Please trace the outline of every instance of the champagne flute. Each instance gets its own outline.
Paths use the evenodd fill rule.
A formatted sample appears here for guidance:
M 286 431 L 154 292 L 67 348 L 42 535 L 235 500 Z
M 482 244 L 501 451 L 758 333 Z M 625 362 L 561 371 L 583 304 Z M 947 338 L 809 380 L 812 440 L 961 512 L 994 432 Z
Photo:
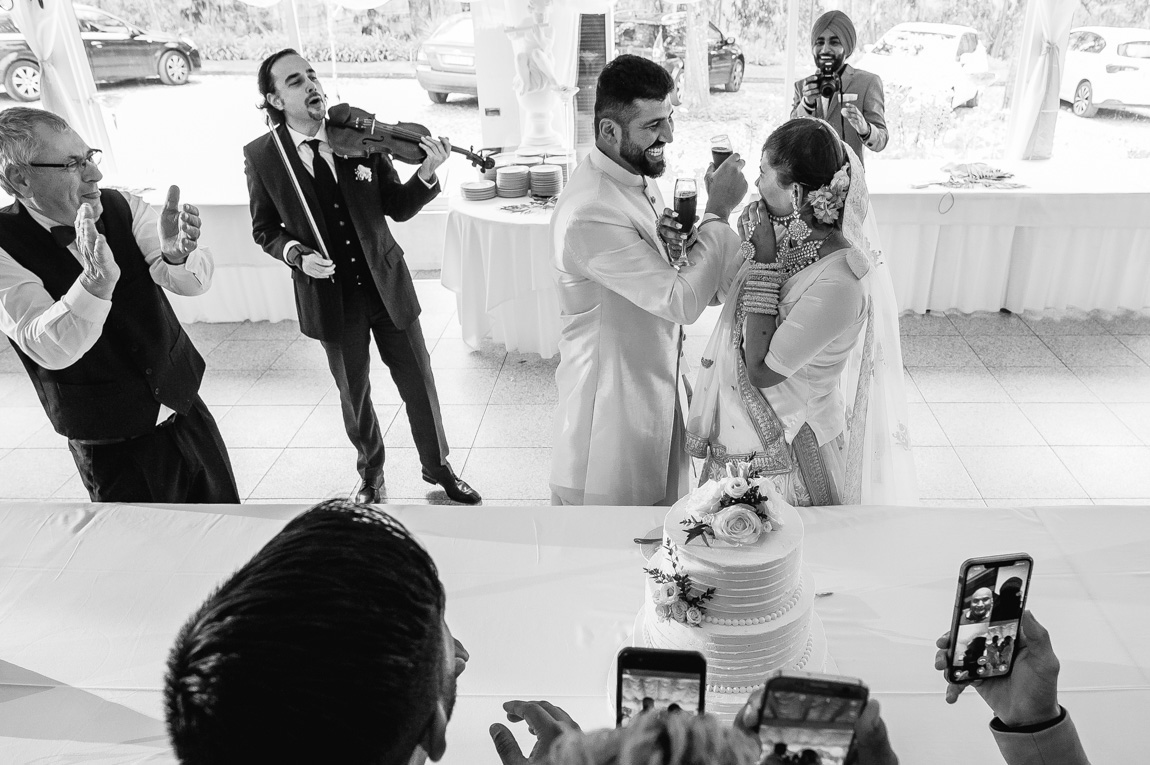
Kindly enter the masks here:
M 711 137 L 711 149 L 713 164 L 716 169 L 729 157 L 733 154 L 733 144 L 727 134 L 722 134 Z
M 693 177 L 684 177 L 676 179 L 674 187 L 674 211 L 681 226 L 681 233 L 689 235 L 695 223 L 697 216 L 697 183 Z M 685 240 L 681 240 L 671 245 L 672 263 L 676 268 L 680 268 L 688 264 Z

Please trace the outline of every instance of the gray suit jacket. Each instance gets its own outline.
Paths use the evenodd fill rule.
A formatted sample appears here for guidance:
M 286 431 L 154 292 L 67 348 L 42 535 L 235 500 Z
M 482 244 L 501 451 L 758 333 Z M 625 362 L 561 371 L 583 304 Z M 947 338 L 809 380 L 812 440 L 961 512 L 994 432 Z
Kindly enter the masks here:
M 813 111 L 808 110 L 802 99 L 803 80 L 796 81 L 791 118 L 813 116 L 826 120 L 864 162 L 863 145 L 875 152 L 882 151 L 887 144 L 889 135 L 885 120 L 883 85 L 878 75 L 846 65 L 842 74 L 842 92 L 855 94 L 859 97 L 855 103 L 872 128 L 865 142 L 841 113 L 841 96 L 837 92 L 828 102 L 824 112 L 823 99 L 819 98 Z

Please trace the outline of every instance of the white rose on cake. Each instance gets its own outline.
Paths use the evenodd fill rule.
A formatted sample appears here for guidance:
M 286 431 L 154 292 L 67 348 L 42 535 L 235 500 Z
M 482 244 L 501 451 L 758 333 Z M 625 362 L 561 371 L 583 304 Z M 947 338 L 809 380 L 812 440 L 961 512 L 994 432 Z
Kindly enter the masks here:
M 667 621 L 671 616 L 671 609 L 669 605 L 660 605 L 656 607 L 656 616 L 661 621 Z
M 750 506 L 743 504 L 736 504 L 723 509 L 716 514 L 711 526 L 716 539 L 733 545 L 744 545 L 751 544 L 758 540 L 764 530 L 763 522 Z
M 711 519 L 712 509 L 716 507 L 723 492 L 723 486 L 717 481 L 710 480 L 694 490 L 688 495 L 685 506 L 685 514 L 687 518 L 697 522 L 708 523 Z
M 686 623 L 691 626 L 700 626 L 703 620 L 703 615 L 701 610 L 698 607 L 692 606 L 686 610 L 685 617 Z
M 687 604 L 681 600 L 677 600 L 670 605 L 671 615 L 676 621 L 683 622 L 685 621 L 688 608 Z
M 726 477 L 723 481 L 723 492 L 729 496 L 736 499 L 743 496 L 748 490 L 750 485 L 747 479 L 740 475 Z
M 678 599 L 679 595 L 677 586 L 672 582 L 666 582 L 657 585 L 652 596 L 653 602 L 656 606 L 669 606 Z

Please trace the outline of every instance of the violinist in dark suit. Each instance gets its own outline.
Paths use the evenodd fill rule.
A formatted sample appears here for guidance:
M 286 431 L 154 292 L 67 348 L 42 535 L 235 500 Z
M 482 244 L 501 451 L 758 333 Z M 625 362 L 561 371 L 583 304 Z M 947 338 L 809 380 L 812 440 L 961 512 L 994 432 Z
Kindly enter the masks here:
M 400 222 L 410 219 L 441 191 L 435 170 L 447 160 L 451 148 L 446 139 L 422 139 L 426 159 L 407 183 L 401 182 L 389 158 L 380 152 L 353 159 L 337 155 L 330 144 L 326 96 L 312 66 L 293 50 L 287 48 L 268 57 L 259 68 L 258 85 L 274 130 L 246 145 L 244 152 L 254 239 L 268 254 L 291 267 L 301 331 L 322 344 L 340 395 L 345 431 L 358 452 L 357 468 L 362 480 L 355 500 L 366 504 L 384 499 L 384 439 L 370 398 L 369 367 L 372 336 L 405 404 L 425 481 L 442 486 L 451 500 L 469 504 L 481 502 L 480 495 L 455 474 L 447 460 L 448 450 L 429 355 L 418 319 L 420 308 L 403 252 L 391 234 L 385 215 Z

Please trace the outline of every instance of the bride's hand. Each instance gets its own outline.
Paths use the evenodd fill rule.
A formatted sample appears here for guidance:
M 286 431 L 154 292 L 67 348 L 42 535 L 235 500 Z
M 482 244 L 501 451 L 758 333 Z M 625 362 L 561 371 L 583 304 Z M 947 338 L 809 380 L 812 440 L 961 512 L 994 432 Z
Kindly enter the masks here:
M 774 229 L 765 204 L 761 199 L 747 205 L 739 219 L 739 232 L 742 239 L 747 239 L 747 232 L 749 228 L 753 230 L 750 240 L 755 248 L 755 261 L 761 263 L 773 263 L 776 259 L 776 239 Z

